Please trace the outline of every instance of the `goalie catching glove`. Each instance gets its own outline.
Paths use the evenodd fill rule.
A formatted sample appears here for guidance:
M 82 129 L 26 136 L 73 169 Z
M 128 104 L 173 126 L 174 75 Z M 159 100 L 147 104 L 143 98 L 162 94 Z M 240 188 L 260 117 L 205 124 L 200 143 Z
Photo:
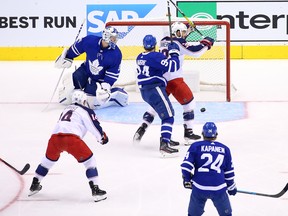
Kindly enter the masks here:
M 208 49 L 209 50 L 210 50 L 214 43 L 214 39 L 209 37 L 205 37 L 205 38 L 200 41 L 200 42 L 202 45 L 207 47 Z
M 72 66 L 73 60 L 68 58 L 66 58 L 67 52 L 68 51 L 67 48 L 64 48 L 64 49 L 61 55 L 56 59 L 55 63 L 55 67 L 58 68 L 70 68 Z

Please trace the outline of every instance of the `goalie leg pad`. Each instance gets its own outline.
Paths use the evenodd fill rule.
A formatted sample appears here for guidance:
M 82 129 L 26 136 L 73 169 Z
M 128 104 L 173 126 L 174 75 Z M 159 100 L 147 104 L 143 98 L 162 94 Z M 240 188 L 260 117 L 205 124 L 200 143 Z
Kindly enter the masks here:
M 111 100 L 113 101 L 120 106 L 122 106 L 123 107 L 128 105 L 129 104 L 128 99 L 128 94 L 124 89 L 116 87 L 115 87 L 111 89 L 111 95 L 110 102 Z
M 111 91 L 109 100 L 107 100 L 107 102 L 101 105 L 96 107 L 98 109 L 110 106 L 119 106 L 123 107 L 128 105 L 129 103 L 128 98 L 128 94 L 124 89 L 116 87 L 112 88 Z
M 72 77 L 72 73 L 70 72 L 65 74 L 62 80 L 62 87 L 60 87 L 59 92 L 58 102 L 65 105 L 71 104 L 71 96 L 74 89 L 74 86 Z

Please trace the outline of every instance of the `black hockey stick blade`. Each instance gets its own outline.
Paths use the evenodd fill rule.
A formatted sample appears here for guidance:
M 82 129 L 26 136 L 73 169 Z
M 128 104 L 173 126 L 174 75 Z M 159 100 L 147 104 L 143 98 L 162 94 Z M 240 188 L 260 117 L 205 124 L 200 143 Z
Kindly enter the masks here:
M 1 163 L 2 162 L 10 168 L 15 171 L 21 175 L 23 175 L 29 170 L 30 166 L 30 165 L 31 164 L 27 163 L 22 170 L 18 170 L 14 167 L 4 160 L 0 158 Z
M 20 172 L 19 171 L 17 172 L 21 175 L 23 175 L 30 169 L 30 165 L 28 162 Z
M 288 188 L 288 182 L 286 185 L 279 193 L 275 194 L 269 194 L 254 192 L 249 191 L 237 190 L 237 192 L 251 195 L 263 196 L 268 197 L 274 198 L 278 198 L 285 194 L 287 192 Z

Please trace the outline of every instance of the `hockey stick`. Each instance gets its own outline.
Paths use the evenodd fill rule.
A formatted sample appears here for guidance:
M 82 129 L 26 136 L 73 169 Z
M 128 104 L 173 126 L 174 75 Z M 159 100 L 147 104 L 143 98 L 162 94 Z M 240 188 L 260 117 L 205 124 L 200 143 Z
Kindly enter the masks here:
M 237 192 L 251 195 L 263 196 L 268 197 L 274 198 L 278 198 L 285 194 L 287 192 L 288 188 L 288 182 L 286 185 L 279 193 L 275 194 L 269 194 L 254 192 L 249 191 L 237 190 Z
M 48 108 L 51 103 L 53 99 L 57 89 L 62 78 L 64 72 L 66 68 L 63 68 L 62 72 L 61 73 L 59 78 L 58 79 L 57 83 L 55 87 L 52 95 L 49 102 L 43 110 L 44 111 Z M 85 19 L 84 19 L 75 38 L 74 44 L 76 42 L 82 30 L 83 26 L 85 22 Z
M 167 4 L 168 14 L 169 28 L 170 37 L 171 43 L 173 42 L 172 33 L 172 25 L 171 16 L 170 5 L 169 0 L 167 0 Z
M 169 0 L 179 12 L 179 14 L 180 12 L 185 19 L 186 19 L 190 26 L 194 28 L 197 33 L 203 38 L 204 38 L 203 34 L 197 29 L 195 23 L 190 20 L 189 19 L 179 7 L 171 0 Z
M 14 167 L 4 160 L 0 158 L 1 163 L 2 162 L 10 168 L 15 171 L 21 175 L 25 174 L 29 169 L 30 168 L 30 164 L 28 163 L 26 164 L 22 170 L 18 170 Z

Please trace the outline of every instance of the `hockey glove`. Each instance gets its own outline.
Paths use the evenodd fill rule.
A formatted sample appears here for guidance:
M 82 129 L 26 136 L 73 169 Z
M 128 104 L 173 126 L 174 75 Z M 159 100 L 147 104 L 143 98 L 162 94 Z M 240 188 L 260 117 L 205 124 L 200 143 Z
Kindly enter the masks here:
M 68 58 L 66 58 L 67 51 L 67 47 L 66 49 L 65 47 L 61 55 L 56 59 L 55 63 L 55 67 L 58 68 L 70 68 L 73 62 L 73 60 Z
M 103 90 L 110 92 L 111 88 L 111 85 L 108 83 L 105 82 L 101 83 L 101 86 Z
M 184 188 L 188 189 L 192 189 L 192 180 L 188 181 L 184 179 L 186 178 L 183 176 L 182 175 L 183 180 L 183 184 Z
M 205 37 L 205 38 L 200 41 L 200 42 L 203 46 L 207 46 L 208 50 L 210 50 L 214 43 L 214 39 L 209 37 Z
M 101 83 L 96 82 L 97 89 L 96 92 L 96 97 L 97 103 L 99 106 L 104 104 L 105 103 L 109 100 L 111 95 L 110 92 L 110 88 L 109 90 L 105 89 L 103 89 L 102 84 L 103 84 L 105 83 L 99 84 Z M 111 86 L 107 83 L 106 84 L 110 86 L 109 87 Z
M 186 189 L 192 189 L 192 182 L 189 182 L 183 181 L 183 184 Z
M 100 143 L 103 145 L 108 143 L 109 140 L 108 137 L 104 131 L 103 132 L 102 138 Z
M 195 28 L 191 26 L 189 25 L 191 24 L 186 24 L 187 29 L 186 38 L 193 32 L 195 31 Z
M 168 52 L 171 57 L 176 56 L 176 57 L 179 56 L 180 52 L 179 53 L 180 49 L 179 46 L 175 43 L 173 42 L 171 43 L 169 43 L 168 48 Z
M 232 185 L 227 188 L 229 196 L 230 195 L 234 195 L 232 196 L 236 195 L 237 191 L 237 188 L 235 184 Z

